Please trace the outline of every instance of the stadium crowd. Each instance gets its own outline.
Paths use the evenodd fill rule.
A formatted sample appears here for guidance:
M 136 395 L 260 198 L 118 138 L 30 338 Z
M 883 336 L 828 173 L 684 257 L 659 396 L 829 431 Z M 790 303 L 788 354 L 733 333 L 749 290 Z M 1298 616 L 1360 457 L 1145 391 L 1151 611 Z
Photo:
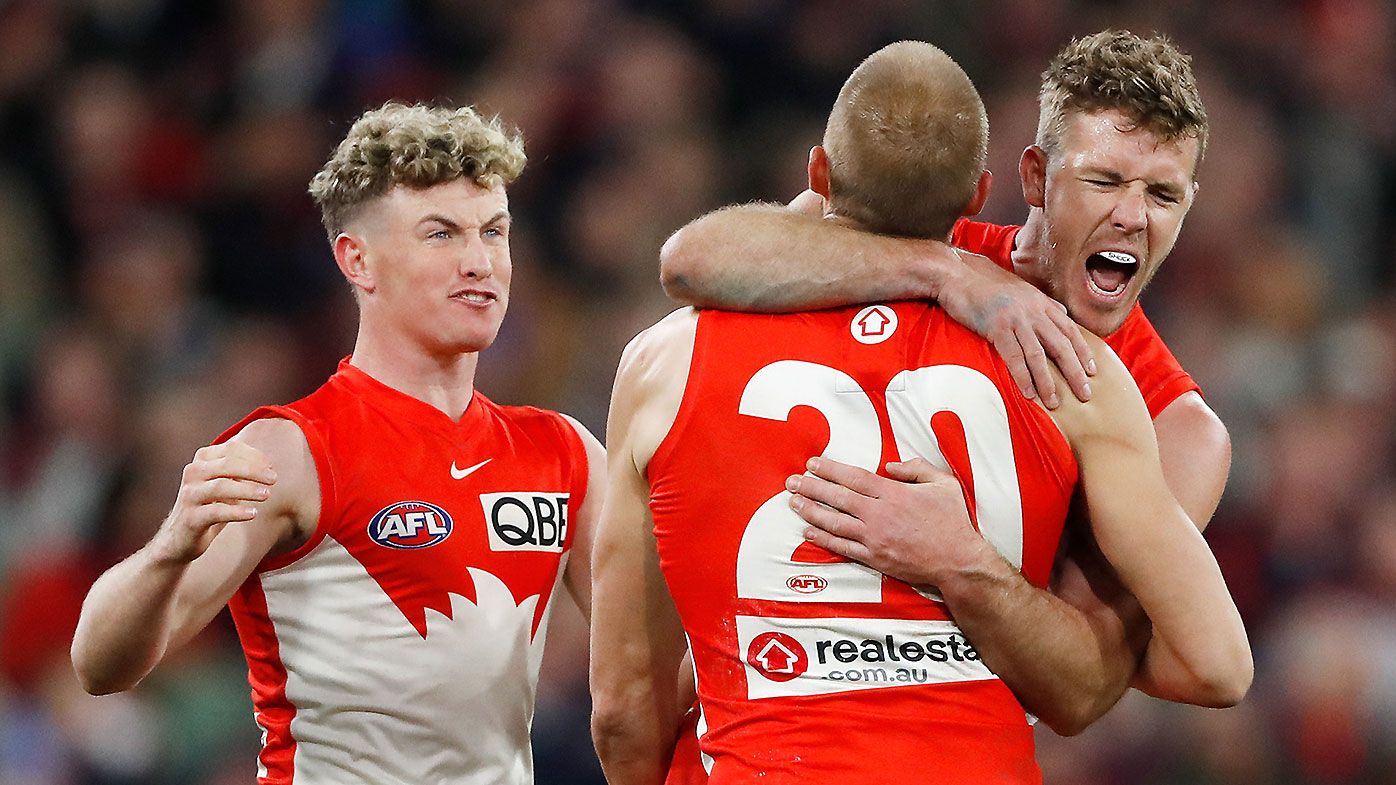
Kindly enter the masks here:
M 600 434 L 615 366 L 625 340 L 672 308 L 657 284 L 657 251 L 666 235 L 700 213 L 732 201 L 788 199 L 802 189 L 805 159 L 844 75 L 867 53 L 897 38 L 928 39 L 956 57 L 979 86 L 991 114 L 991 168 L 998 176 L 987 219 L 1021 221 L 1015 162 L 1035 131 L 1038 73 L 1069 37 L 1109 27 L 1165 32 L 1193 55 L 1213 127 L 1198 199 L 1171 258 L 1144 297 L 1147 311 L 1230 429 L 1236 453 L 1228 493 L 1208 533 L 1256 644 L 1256 687 L 1240 707 L 1216 712 L 1130 696 L 1084 735 L 1062 740 L 1041 729 L 1039 755 L 1049 784 L 1344 785 L 1396 781 L 1396 246 L 1396 7 L 1385 0 L 1150 2 L 838 0 L 475 0 L 222 0 L 0 0 L 0 783 L 11 785 L 208 785 L 249 782 L 257 741 L 241 654 L 226 616 L 133 693 L 94 699 L 78 689 L 67 654 L 81 599 L 98 573 L 145 542 L 167 512 L 187 456 L 260 402 L 293 400 L 311 390 L 353 342 L 354 304 L 331 259 L 306 184 L 354 115 L 391 98 L 474 103 L 522 128 L 530 164 L 511 192 L 515 270 L 511 311 L 481 370 L 482 390 L 499 402 L 535 404 L 571 413 Z M 601 783 L 587 730 L 586 629 L 575 611 L 554 621 L 534 728 L 539 783 Z

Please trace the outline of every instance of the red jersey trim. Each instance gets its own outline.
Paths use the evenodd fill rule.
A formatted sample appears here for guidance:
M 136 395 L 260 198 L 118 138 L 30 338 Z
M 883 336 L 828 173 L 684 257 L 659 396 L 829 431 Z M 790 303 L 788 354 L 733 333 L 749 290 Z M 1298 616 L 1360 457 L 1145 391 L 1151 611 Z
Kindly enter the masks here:
M 294 778 L 294 761 L 297 743 L 291 732 L 291 725 L 297 710 L 286 694 L 287 672 L 280 656 L 279 644 L 259 580 L 254 574 L 240 588 L 229 604 L 242 606 L 232 615 L 245 651 L 254 645 L 263 655 L 247 657 L 256 723 L 265 731 L 265 740 L 258 753 L 258 761 L 266 771 L 266 776 L 257 778 L 258 785 L 291 785 Z
M 231 438 L 252 422 L 264 419 L 286 419 L 296 424 L 306 438 L 317 472 L 317 481 L 320 491 L 320 512 L 314 529 L 307 541 L 292 551 L 263 559 L 254 570 L 253 574 L 281 568 L 293 563 L 307 554 L 321 542 L 325 535 L 324 521 L 334 519 L 336 502 L 334 475 L 328 456 L 328 451 L 321 436 L 304 415 L 287 406 L 261 406 L 224 432 L 212 443 L 219 444 Z
M 1191 376 L 1184 371 L 1179 371 L 1169 376 L 1162 382 L 1154 386 L 1152 390 L 1145 392 L 1144 397 L 1151 418 L 1155 419 L 1174 402 L 1189 392 L 1196 392 L 1201 396 L 1202 392 L 1200 387 Z

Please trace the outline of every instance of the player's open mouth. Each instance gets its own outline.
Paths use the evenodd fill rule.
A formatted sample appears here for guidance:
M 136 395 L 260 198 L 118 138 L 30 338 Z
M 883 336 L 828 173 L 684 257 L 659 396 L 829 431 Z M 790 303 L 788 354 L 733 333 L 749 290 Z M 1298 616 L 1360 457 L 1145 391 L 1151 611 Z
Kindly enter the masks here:
M 1086 261 L 1087 280 L 1090 287 L 1096 294 L 1106 298 L 1117 298 L 1123 294 L 1139 267 L 1138 259 L 1134 255 L 1119 251 L 1100 251 L 1089 256 Z

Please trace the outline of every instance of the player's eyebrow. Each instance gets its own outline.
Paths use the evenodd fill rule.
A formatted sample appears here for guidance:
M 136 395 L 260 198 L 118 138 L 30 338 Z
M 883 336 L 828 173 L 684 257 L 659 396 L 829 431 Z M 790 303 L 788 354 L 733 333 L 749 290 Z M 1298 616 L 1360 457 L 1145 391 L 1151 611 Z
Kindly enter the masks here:
M 434 213 L 423 217 L 418 223 L 419 227 L 423 224 L 435 222 L 452 232 L 456 232 L 460 231 L 462 227 L 456 222 L 451 219 L 439 214 Z
M 1095 179 L 1103 179 L 1115 182 L 1123 182 L 1125 179 L 1122 174 L 1115 170 L 1101 167 L 1088 167 L 1083 172 L 1084 175 Z
M 488 226 L 493 224 L 509 222 L 511 221 L 511 215 L 507 209 L 502 209 L 486 221 L 483 225 Z

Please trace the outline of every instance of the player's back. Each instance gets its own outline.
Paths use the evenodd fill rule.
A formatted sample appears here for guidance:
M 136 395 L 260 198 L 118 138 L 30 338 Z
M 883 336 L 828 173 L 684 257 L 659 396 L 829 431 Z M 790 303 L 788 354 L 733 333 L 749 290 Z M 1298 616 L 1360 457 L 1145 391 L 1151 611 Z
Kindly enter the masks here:
M 660 562 L 693 649 L 706 728 L 701 744 L 715 783 L 906 782 L 1039 782 L 1027 717 L 1009 690 L 986 667 L 935 597 L 806 544 L 803 523 L 790 509 L 783 483 L 812 456 L 821 455 L 870 470 L 917 455 L 951 466 L 964 484 L 980 529 L 1034 584 L 1046 584 L 1077 472 L 1069 447 L 1044 410 L 1022 397 L 991 347 L 936 309 L 923 303 L 897 303 L 782 316 L 703 312 L 699 317 L 689 378 L 676 420 L 648 466 Z

